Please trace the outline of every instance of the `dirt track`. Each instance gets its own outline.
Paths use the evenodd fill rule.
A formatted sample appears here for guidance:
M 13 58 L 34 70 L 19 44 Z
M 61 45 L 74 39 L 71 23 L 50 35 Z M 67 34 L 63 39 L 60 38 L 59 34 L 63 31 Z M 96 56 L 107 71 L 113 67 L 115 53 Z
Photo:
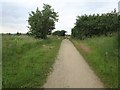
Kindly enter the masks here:
M 54 69 L 49 76 L 47 80 L 47 81 L 43 87 L 46 88 L 104 88 L 103 84 L 101 83 L 99 79 L 90 68 L 86 62 L 76 49 L 74 46 L 69 40 L 66 39 L 62 41 L 58 57 L 54 65 Z

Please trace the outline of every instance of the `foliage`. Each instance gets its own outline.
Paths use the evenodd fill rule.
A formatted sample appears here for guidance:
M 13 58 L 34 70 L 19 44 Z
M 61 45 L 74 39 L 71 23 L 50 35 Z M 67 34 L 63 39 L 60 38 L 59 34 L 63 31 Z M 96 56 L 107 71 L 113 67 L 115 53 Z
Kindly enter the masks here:
M 103 15 L 96 14 L 98 15 L 92 14 L 94 15 L 89 15 L 77 16 L 77 17 L 76 21 L 75 26 L 72 30 L 72 37 L 79 38 L 79 39 L 83 39 L 89 37 L 95 36 L 106 35 L 112 35 L 112 33 L 117 31 L 116 27 L 120 26 L 119 25 L 118 20 L 118 12 L 117 14 L 116 10 L 112 11 L 111 13 L 101 14 Z
M 29 15 L 28 24 L 29 24 L 28 28 L 31 30 L 29 32 L 37 38 L 39 38 L 46 39 L 47 38 L 47 34 L 51 34 L 51 32 L 54 28 L 55 30 L 55 21 L 58 21 L 57 17 L 58 17 L 57 13 L 53 11 L 55 10 L 53 9 L 52 9 L 50 5 L 46 4 L 44 4 L 43 8 L 44 9 L 40 11 L 37 7 L 36 12 L 32 11 L 31 12 Z
M 21 35 L 21 33 L 17 32 L 16 35 Z M 10 35 L 10 34 L 9 33 L 9 35 Z
M 5 88 L 40 88 L 45 82 L 48 74 L 51 70 L 53 64 L 55 60 L 56 55 L 57 55 L 60 45 L 62 39 L 59 39 L 55 37 L 50 37 L 46 40 L 39 40 L 32 37 L 31 37 L 24 35 L 16 36 L 18 35 L 3 35 L 2 38 L 3 38 L 2 43 L 3 41 L 2 48 L 3 49 L 2 56 L 2 87 Z
M 61 36 L 65 36 L 66 31 L 64 30 L 58 31 L 60 30 L 53 32 L 53 35 Z

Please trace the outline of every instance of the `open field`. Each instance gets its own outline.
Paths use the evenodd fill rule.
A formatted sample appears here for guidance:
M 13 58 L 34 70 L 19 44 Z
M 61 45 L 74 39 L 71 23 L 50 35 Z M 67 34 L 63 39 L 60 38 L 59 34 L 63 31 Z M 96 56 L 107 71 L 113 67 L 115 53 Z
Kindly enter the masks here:
M 88 63 L 98 76 L 99 76 L 106 86 L 107 87 L 113 88 L 118 86 L 118 43 L 117 34 L 115 34 L 111 37 L 107 37 L 103 36 L 99 37 L 89 38 L 84 40 L 72 39 L 71 40 L 75 46 L 84 57 Z
M 3 75 L 3 88 L 22 88 L 26 87 L 28 88 L 33 87 L 31 88 L 41 87 L 44 83 L 46 80 L 46 78 L 51 69 L 54 62 L 60 46 L 60 44 L 62 40 L 61 38 L 51 37 L 50 37 L 46 40 L 41 40 L 35 39 L 31 37 L 25 36 L 21 36 L 3 35 L 2 44 L 3 53 L 2 51 L 3 58 L 2 56 L 3 64 L 2 63 Z

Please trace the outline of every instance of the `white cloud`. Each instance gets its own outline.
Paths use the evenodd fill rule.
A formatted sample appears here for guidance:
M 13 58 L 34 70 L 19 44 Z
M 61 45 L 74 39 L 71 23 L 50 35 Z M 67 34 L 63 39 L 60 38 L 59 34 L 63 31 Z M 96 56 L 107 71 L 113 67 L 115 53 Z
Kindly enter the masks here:
M 25 24 L 17 24 L 17 26 L 14 24 L 10 24 L 12 25 L 4 26 L 0 27 L 0 28 L 2 31 L 0 33 L 14 33 L 18 32 L 27 33 L 27 27 L 26 29 Z
M 113 9 L 118 7 L 118 1 L 120 0 L 1 0 L 0 2 L 3 6 L 3 17 L 2 15 L 3 21 L 3 28 L 2 32 L 18 32 L 16 31 L 22 32 L 26 32 L 29 30 L 26 27 L 27 23 L 28 13 L 29 12 L 36 9 L 36 7 L 39 7 L 40 9 L 41 10 L 43 6 L 43 3 L 46 3 L 51 5 L 59 15 L 59 22 L 56 23 L 56 30 L 62 30 L 60 29 L 67 30 L 69 34 L 70 33 L 72 27 L 73 29 L 74 24 L 76 21 L 76 16 L 84 14 L 102 13 L 104 13 L 112 11 Z M 1 9 L 0 11 L 2 11 Z M 1 15 L 0 17 L 1 19 Z

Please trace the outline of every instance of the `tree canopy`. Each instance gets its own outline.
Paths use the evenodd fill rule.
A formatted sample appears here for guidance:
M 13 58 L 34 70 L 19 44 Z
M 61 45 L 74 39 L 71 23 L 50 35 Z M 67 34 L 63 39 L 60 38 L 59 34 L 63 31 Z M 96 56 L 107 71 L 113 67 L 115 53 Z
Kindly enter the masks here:
M 116 10 L 115 10 L 110 13 L 108 13 L 100 15 L 99 14 L 95 15 L 96 14 L 91 15 L 87 15 L 77 16 L 77 17 L 76 21 L 75 26 L 72 30 L 72 37 L 73 37 L 77 38 L 82 39 L 93 36 L 107 35 L 111 35 L 110 34 L 117 31 L 116 27 L 117 27 L 119 23 L 118 22 L 118 12 L 117 14 Z
M 29 15 L 28 21 L 29 27 L 28 25 L 29 30 L 29 34 L 30 32 L 32 36 L 33 35 L 37 38 L 39 38 L 46 39 L 48 34 L 51 34 L 52 30 L 55 29 L 55 22 L 58 21 L 58 17 L 57 12 L 54 11 L 50 5 L 46 4 L 44 4 L 43 8 L 44 9 L 40 11 L 38 7 L 36 10 L 37 11 L 31 11 L 31 13 Z
M 61 36 L 65 36 L 66 31 L 64 30 L 58 31 L 60 30 L 53 32 L 53 35 Z

